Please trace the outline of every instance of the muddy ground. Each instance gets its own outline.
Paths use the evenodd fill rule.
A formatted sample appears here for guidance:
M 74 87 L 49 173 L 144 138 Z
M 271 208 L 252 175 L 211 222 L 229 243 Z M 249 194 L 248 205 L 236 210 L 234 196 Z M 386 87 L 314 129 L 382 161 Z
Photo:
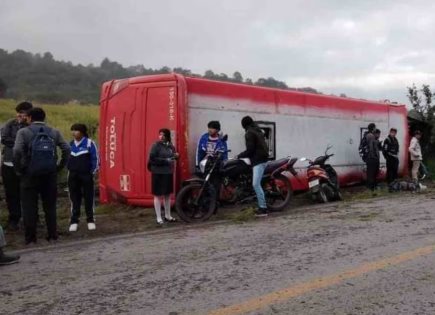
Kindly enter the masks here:
M 248 211 L 230 211 L 226 221 L 218 221 L 203 225 L 185 225 L 180 223 L 172 228 L 154 229 L 137 234 L 80 240 L 88 233 L 82 229 L 82 235 L 63 237 L 64 241 L 54 245 L 19 250 L 23 260 L 18 264 L 0 268 L 0 314 L 154 314 L 158 315 L 205 314 L 252 299 L 262 301 L 261 306 L 246 313 L 253 314 L 435 314 L 435 255 L 431 252 L 426 255 L 364 274 L 320 289 L 315 289 L 291 298 L 263 304 L 261 296 L 321 277 L 327 277 L 358 266 L 430 245 L 435 245 L 435 190 L 421 194 L 384 195 L 374 199 L 363 193 L 356 194 L 359 198 L 331 204 L 298 206 L 281 214 L 262 219 L 251 220 Z M 129 221 L 145 222 L 151 214 L 135 208 Z M 103 229 L 104 223 L 102 215 L 98 226 Z M 224 310 L 222 314 L 237 314 Z
M 59 186 L 59 195 L 57 204 L 59 240 L 60 243 L 128 233 L 134 233 L 185 226 L 185 223 L 179 222 L 167 224 L 162 227 L 156 224 L 154 210 L 117 204 L 109 205 L 99 205 L 97 197 L 95 212 L 96 214 L 97 231 L 88 231 L 86 225 L 85 213 L 82 210 L 82 219 L 79 227 L 79 231 L 75 233 L 68 232 L 70 213 L 70 204 L 67 193 L 62 186 Z M 226 206 L 221 208 L 216 215 L 211 218 L 211 222 L 226 220 L 233 222 L 244 222 L 254 219 L 253 212 L 254 208 L 254 204 L 243 204 L 234 206 Z M 308 194 L 295 193 L 291 205 L 283 213 L 303 211 L 305 206 L 315 204 Z M 23 231 L 21 230 L 16 232 L 12 231 L 6 231 L 6 237 L 8 241 L 8 248 L 13 249 L 20 249 L 25 248 Z M 344 197 L 348 200 L 366 198 L 370 196 L 366 191 L 364 187 L 352 187 L 344 189 Z M 49 244 L 45 241 L 46 233 L 44 214 L 40 205 L 40 223 L 38 229 L 38 246 L 46 246 Z M 5 228 L 7 224 L 7 212 L 4 197 L 0 202 L 0 223 Z M 380 195 L 385 195 L 385 189 L 379 191 Z M 177 217 L 175 211 L 173 217 Z

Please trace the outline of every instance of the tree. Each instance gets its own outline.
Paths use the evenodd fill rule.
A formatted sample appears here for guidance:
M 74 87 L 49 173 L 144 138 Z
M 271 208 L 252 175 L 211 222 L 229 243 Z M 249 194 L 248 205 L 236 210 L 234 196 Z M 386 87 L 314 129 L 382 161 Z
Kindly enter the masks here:
M 285 82 L 277 80 L 272 77 L 258 79 L 255 83 L 249 78 L 244 79 L 242 72 L 236 71 L 231 75 L 207 70 L 203 75 L 194 73 L 190 70 L 180 67 L 171 68 L 164 66 L 160 68 L 148 68 L 140 64 L 127 67 L 106 57 L 102 60 L 100 64 L 76 65 L 69 61 L 59 61 L 49 52 L 33 54 L 22 50 L 16 50 L 12 52 L 0 49 L 0 97 L 5 97 L 17 99 L 28 99 L 38 102 L 62 103 L 74 100 L 83 103 L 92 103 L 97 104 L 102 83 L 111 80 L 146 75 L 164 74 L 174 72 L 188 76 L 201 77 L 213 80 L 241 83 L 248 85 L 257 85 L 288 90 L 299 90 L 295 88 L 289 89 Z M 314 93 L 318 92 L 310 87 L 302 90 Z
M 421 120 L 423 123 L 414 122 L 416 121 L 413 118 L 414 124 L 410 129 L 420 129 L 423 133 L 423 137 L 421 141 L 424 155 L 430 154 L 432 157 L 435 153 L 435 105 L 432 104 L 434 94 L 432 93 L 429 85 L 425 85 L 423 84 L 421 89 L 418 89 L 414 83 L 411 87 L 407 87 L 408 92 L 407 96 L 413 108 L 408 115 L 417 116 L 417 120 Z M 423 95 L 419 94 L 422 93 Z
M 235 71 L 237 72 L 234 72 L 233 76 L 233 80 L 236 82 L 238 82 L 242 83 L 243 81 L 243 77 L 239 71 Z
M 6 94 L 7 89 L 8 87 L 6 83 L 3 79 L 0 78 L 0 98 L 4 98 Z

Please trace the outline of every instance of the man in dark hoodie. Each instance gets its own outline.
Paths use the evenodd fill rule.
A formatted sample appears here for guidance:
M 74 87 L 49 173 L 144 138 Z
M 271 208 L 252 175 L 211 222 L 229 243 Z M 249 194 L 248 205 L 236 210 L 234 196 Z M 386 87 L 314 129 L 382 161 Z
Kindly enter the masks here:
M 269 157 L 269 153 L 263 131 L 258 127 L 250 116 L 245 116 L 241 122 L 242 126 L 245 130 L 246 150 L 238 155 L 238 158 L 249 158 L 253 167 L 253 175 L 252 184 L 256 194 L 258 203 L 258 208 L 256 212 L 256 216 L 268 216 L 268 211 L 264 192 L 261 186 L 261 182 L 267 163 Z
M 27 118 L 28 120 L 27 112 L 34 106 L 29 102 L 21 102 L 16 107 L 16 117 L 8 121 L 1 130 L 1 143 L 4 145 L 2 153 L 2 162 L 1 173 L 3 180 L 6 198 L 7 207 L 9 212 L 9 218 L 7 228 L 9 230 L 18 230 L 21 217 L 20 188 L 20 179 L 15 172 L 13 161 L 13 150 L 18 130 L 28 125 Z
M 384 140 L 383 145 L 383 154 L 386 160 L 387 168 L 387 179 L 388 185 L 395 181 L 398 177 L 398 172 L 399 160 L 398 156 L 399 152 L 399 143 L 396 137 L 397 129 L 391 127 L 389 136 Z
M 375 191 L 377 184 L 377 177 L 379 172 L 380 162 L 380 151 L 381 147 L 379 139 L 380 137 L 380 130 L 376 129 L 373 133 L 368 133 L 366 137 L 367 137 L 367 162 L 366 160 L 367 168 L 367 181 L 368 187 L 375 195 Z

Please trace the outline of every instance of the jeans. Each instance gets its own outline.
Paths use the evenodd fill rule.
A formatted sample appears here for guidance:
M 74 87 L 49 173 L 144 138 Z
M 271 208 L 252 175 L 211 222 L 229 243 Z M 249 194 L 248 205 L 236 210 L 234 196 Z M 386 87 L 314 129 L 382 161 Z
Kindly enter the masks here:
M 259 208 L 267 209 L 266 199 L 265 201 L 265 195 L 261 185 L 261 181 L 266 167 L 267 163 L 263 163 L 257 165 L 253 167 L 253 177 L 252 184 L 256 194 Z
M 6 244 L 4 233 L 2 228 L 0 225 L 0 249 L 4 247 Z

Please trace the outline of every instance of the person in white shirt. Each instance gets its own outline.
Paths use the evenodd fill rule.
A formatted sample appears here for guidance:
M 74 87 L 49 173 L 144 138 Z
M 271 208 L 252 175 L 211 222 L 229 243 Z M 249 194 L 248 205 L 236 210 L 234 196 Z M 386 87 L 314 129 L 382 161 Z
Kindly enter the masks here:
M 422 136 L 422 132 L 418 130 L 414 132 L 414 136 L 411 141 L 409 146 L 410 158 L 412 162 L 412 178 L 414 181 L 418 181 L 418 173 L 421 163 L 423 159 L 422 152 L 420 144 L 420 140 Z

